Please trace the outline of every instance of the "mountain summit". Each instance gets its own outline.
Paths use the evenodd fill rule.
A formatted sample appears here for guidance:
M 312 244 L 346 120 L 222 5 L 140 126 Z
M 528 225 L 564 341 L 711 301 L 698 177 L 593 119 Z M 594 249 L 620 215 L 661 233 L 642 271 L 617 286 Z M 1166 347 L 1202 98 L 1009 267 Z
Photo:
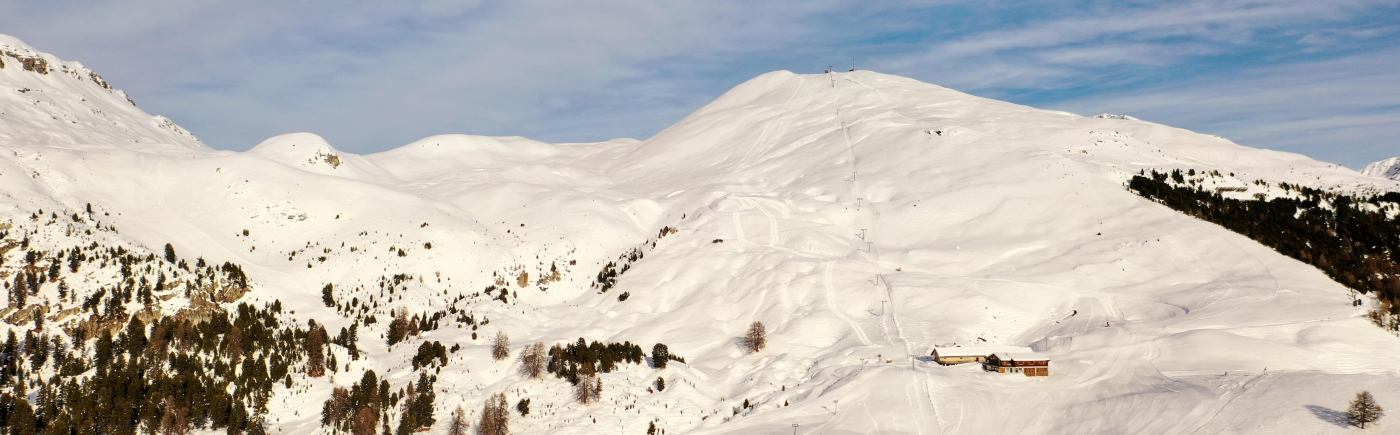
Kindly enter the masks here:
M 987 99 L 902 77 L 863 71 L 822 74 L 768 73 L 742 84 L 650 139 L 554 145 L 518 137 L 434 136 L 376 155 L 346 154 L 311 132 L 277 136 L 246 152 L 214 151 L 174 124 L 146 114 L 81 66 L 39 52 L 0 37 L 0 212 L 0 272 L 10 304 L 3 314 L 17 351 L 62 342 L 43 358 L 9 359 L 1 373 L 37 388 L 4 387 L 9 402 L 73 426 L 124 423 L 129 431 L 166 424 L 251 433 L 412 432 L 446 433 L 456 413 L 474 424 L 507 422 L 514 433 L 790 433 L 796 423 L 802 433 L 1246 433 L 1336 431 L 1335 412 L 1359 389 L 1372 390 L 1378 403 L 1400 403 L 1399 339 L 1366 318 L 1381 307 L 1373 295 L 1358 295 L 1315 268 L 1246 237 L 1132 192 L 1130 181 L 1156 173 L 1179 186 L 1257 207 L 1330 195 L 1382 197 L 1400 184 L 1294 154 L 1244 147 L 1223 139 L 1122 116 L 1088 117 Z M 1051 361 L 1046 378 L 991 372 L 976 364 L 941 366 L 931 359 L 935 347 L 1031 349 Z M 71 405 L 46 406 L 59 390 L 83 395 Z M 166 395 L 114 396 L 129 391 L 173 391 Z
M 196 137 L 164 116 L 152 116 L 141 111 L 123 91 L 113 88 L 99 75 L 79 63 L 64 61 L 50 54 L 37 51 L 12 36 L 0 35 L 0 81 L 6 89 L 0 95 L 0 109 L 5 114 L 0 127 L 0 135 L 15 143 L 33 143 L 94 146 L 114 146 L 118 144 L 138 144 L 142 147 L 154 144 L 167 144 L 187 149 L 209 150 Z
M 1373 176 L 1385 178 L 1392 180 L 1400 180 L 1400 157 L 1395 157 L 1369 164 L 1361 171 L 1363 174 Z

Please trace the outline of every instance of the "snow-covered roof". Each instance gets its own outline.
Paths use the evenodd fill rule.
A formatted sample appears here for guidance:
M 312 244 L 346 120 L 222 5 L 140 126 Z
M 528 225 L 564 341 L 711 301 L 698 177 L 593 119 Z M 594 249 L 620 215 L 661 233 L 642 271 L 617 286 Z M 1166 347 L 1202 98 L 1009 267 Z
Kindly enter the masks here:
M 1033 352 L 1030 348 L 1014 346 L 975 346 L 971 347 L 934 347 L 933 352 L 936 356 L 943 357 L 978 356 L 986 356 L 991 354 L 1000 352 L 1021 353 L 1026 353 Z
M 1050 359 L 1048 355 L 1031 351 L 1033 352 L 994 352 L 995 356 L 1000 360 L 1007 361 L 1049 361 Z

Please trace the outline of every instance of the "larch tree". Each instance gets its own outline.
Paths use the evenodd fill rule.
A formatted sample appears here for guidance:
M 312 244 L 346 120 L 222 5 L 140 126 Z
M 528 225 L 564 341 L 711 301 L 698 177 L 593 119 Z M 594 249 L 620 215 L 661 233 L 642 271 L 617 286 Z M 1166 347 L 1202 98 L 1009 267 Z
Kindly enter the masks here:
M 494 393 L 486 402 L 483 407 L 482 416 L 477 428 L 477 435 L 505 435 L 509 433 L 509 411 L 507 407 L 506 399 L 503 393 Z
M 159 431 L 160 435 L 187 435 L 192 431 L 193 427 L 190 418 L 186 409 L 175 405 L 174 400 L 170 399 L 165 399 Z
M 750 325 L 743 339 L 743 343 L 745 350 L 754 353 L 762 351 L 766 346 L 766 326 L 762 323 L 758 321 L 754 321 Z
M 509 343 L 509 338 L 503 331 L 499 331 L 492 343 L 492 355 L 493 359 L 498 361 L 506 358 L 510 356 Z
M 547 362 L 547 356 L 544 343 L 534 343 L 525 347 L 521 355 L 522 364 L 521 369 L 522 374 L 530 378 L 540 378 L 545 371 Z
M 328 334 L 322 326 L 317 324 L 314 320 L 310 320 L 310 329 L 308 332 L 306 340 L 306 349 L 308 353 L 307 360 L 307 371 L 309 376 L 314 377 L 322 377 L 325 373 L 326 365 L 325 350 L 328 339 Z
M 460 406 L 454 412 L 447 428 L 446 435 L 468 435 L 468 431 L 470 424 L 465 417 L 465 410 Z
M 579 367 L 578 382 L 574 385 L 575 398 L 581 403 L 586 405 L 601 400 L 602 383 L 591 364 L 584 364 Z
M 355 416 L 352 432 L 353 435 L 374 435 L 376 431 L 380 413 L 370 407 L 366 406 L 361 408 Z
M 1352 424 L 1364 429 L 1366 424 L 1377 421 L 1384 416 L 1384 411 L 1375 401 L 1372 395 L 1367 391 L 1362 391 L 1356 394 L 1355 398 L 1351 403 L 1346 415 Z

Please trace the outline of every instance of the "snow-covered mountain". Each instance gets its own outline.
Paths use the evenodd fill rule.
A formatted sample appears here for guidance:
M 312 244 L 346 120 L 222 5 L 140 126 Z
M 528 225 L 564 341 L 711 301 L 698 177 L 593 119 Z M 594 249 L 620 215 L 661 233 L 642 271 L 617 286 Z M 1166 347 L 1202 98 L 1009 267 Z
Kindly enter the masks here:
M 1400 180 L 1400 157 L 1395 157 L 1368 164 L 1361 172 L 1362 174 L 1394 180 Z
M 750 79 L 651 139 L 556 145 L 518 137 L 436 136 L 370 156 L 344 153 L 312 133 L 274 137 L 246 152 L 213 151 L 167 119 L 148 115 L 81 65 L 35 51 L 12 37 L 0 37 L 0 214 L 10 227 L 7 243 L 43 233 L 56 249 L 102 237 L 156 254 L 167 243 L 183 258 L 240 265 L 252 284 L 244 303 L 279 302 L 286 323 L 304 325 L 312 319 L 332 332 L 357 324 L 360 359 L 336 345 L 329 377 L 291 376 L 273 390 L 265 423 L 277 433 L 323 433 L 321 413 L 335 386 L 350 387 L 370 369 L 397 391 L 426 372 L 436 375 L 436 434 L 460 405 L 474 422 L 488 397 L 503 392 L 511 405 L 530 398 L 529 415 L 511 414 L 511 433 L 645 433 L 649 425 L 678 433 L 808 433 L 1213 433 L 1344 432 L 1337 419 L 1356 390 L 1369 389 L 1383 406 L 1400 402 L 1400 339 L 1370 325 L 1345 288 L 1310 267 L 1239 235 L 1141 198 L 1123 187 L 1132 175 L 1158 168 L 1220 172 L 1205 185 L 1242 198 L 1285 194 L 1280 182 L 1338 192 L 1400 191 L 1400 184 L 1294 154 L 1243 147 L 1223 139 L 1121 116 L 1087 117 L 986 99 L 910 79 L 865 71 L 814 76 L 778 71 Z M 643 362 L 603 374 L 600 402 L 580 405 L 565 380 L 521 376 L 519 350 L 527 343 L 572 343 L 579 339 L 666 346 L 686 361 L 658 370 Z M 940 367 L 926 357 L 935 345 L 1025 345 L 1053 357 L 1051 377 L 990 374 L 970 365 Z M 387 346 L 392 311 L 470 317 Z M 84 296 L 110 284 L 114 268 L 54 275 Z M 428 341 L 457 347 L 435 374 L 410 367 L 416 351 Z M 75 305 L 48 285 L 28 301 L 49 306 L 49 324 L 66 326 L 83 316 L 57 316 Z M 45 227 L 39 211 L 112 228 L 93 237 L 78 226 Z M 754 320 L 767 325 L 768 347 L 745 353 L 739 339 Z M 489 337 L 508 334 L 513 357 L 493 361 Z M 16 249 L 0 267 L 0 277 L 27 267 Z M 5 323 L 22 336 L 31 324 Z M 335 308 L 323 302 L 328 283 Z

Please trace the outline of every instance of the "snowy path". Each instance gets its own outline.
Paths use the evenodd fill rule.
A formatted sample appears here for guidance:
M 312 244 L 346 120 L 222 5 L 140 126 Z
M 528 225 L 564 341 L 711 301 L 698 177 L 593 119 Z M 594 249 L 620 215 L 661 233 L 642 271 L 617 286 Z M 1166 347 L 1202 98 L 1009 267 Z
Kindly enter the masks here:
M 872 346 L 872 343 L 859 325 L 839 310 L 833 283 L 833 275 L 834 262 L 826 262 L 824 269 L 824 280 L 825 292 L 828 309 L 839 318 L 848 324 L 855 333 L 859 341 L 866 346 Z

